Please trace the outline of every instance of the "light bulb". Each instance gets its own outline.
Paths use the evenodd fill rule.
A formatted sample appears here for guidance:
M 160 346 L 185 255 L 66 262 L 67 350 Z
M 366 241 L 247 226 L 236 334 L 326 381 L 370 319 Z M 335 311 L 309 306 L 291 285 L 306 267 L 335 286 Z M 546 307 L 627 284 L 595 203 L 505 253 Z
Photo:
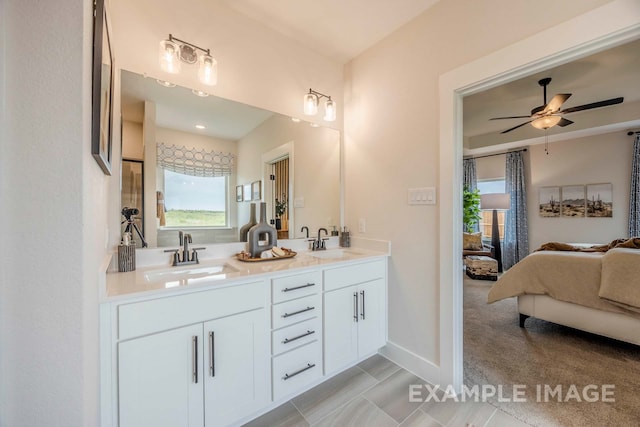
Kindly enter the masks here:
M 336 120 L 336 105 L 334 101 L 333 101 L 329 98 L 325 103 L 325 112 L 324 119 L 325 121 L 329 121 L 331 122 Z
M 556 125 L 561 121 L 561 117 L 556 115 L 547 115 L 536 119 L 531 122 L 531 125 L 536 128 L 542 130 L 550 128 Z
M 180 72 L 181 63 L 178 59 L 178 48 L 177 44 L 170 40 L 164 40 L 160 42 L 159 55 L 160 65 L 162 70 L 168 73 L 176 74 Z
M 311 93 L 309 93 L 304 96 L 304 114 L 307 115 L 313 115 L 317 114 L 318 106 L 318 100 L 317 96 Z
M 198 73 L 198 77 L 201 83 L 211 86 L 215 86 L 217 83 L 217 62 L 211 55 L 205 54 L 200 56 L 200 63 Z

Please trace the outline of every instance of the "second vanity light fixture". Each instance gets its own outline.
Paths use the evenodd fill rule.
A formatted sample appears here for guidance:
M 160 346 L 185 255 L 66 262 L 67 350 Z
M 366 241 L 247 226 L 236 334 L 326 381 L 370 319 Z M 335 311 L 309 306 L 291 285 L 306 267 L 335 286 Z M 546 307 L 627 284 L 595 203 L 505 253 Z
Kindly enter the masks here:
M 331 96 L 326 95 L 316 91 L 310 88 L 309 93 L 304 96 L 304 114 L 312 116 L 317 114 L 320 98 L 328 98 L 324 103 L 325 112 L 324 119 L 326 121 L 336 121 L 336 103 L 331 98 Z
M 205 85 L 214 86 L 217 84 L 217 62 L 210 54 L 210 50 L 202 48 L 188 42 L 176 38 L 169 34 L 169 38 L 160 42 L 159 56 L 161 69 L 166 72 L 176 74 L 180 72 L 182 62 L 189 64 L 199 63 L 198 74 L 199 81 Z

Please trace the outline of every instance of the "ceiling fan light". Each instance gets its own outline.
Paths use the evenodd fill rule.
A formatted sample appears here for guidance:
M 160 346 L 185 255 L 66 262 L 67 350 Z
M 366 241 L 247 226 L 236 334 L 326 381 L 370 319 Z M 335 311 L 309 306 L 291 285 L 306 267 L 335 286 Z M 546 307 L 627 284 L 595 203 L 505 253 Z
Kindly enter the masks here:
M 334 101 L 329 98 L 325 103 L 325 111 L 324 120 L 327 121 L 332 122 L 336 120 L 336 105 Z
M 313 116 L 313 115 L 317 114 L 319 101 L 317 96 L 315 94 L 309 93 L 304 96 L 304 114 L 307 115 Z
M 179 48 L 177 44 L 170 40 L 164 40 L 160 42 L 159 51 L 159 58 L 161 69 L 167 73 L 176 74 L 180 72 L 181 65 L 178 56 Z
M 217 62 L 211 55 L 205 54 L 200 56 L 199 63 L 198 77 L 201 83 L 210 86 L 215 86 L 217 83 Z
M 548 116 L 543 116 L 536 119 L 531 122 L 532 126 L 538 129 L 544 130 L 552 127 L 558 124 L 561 120 L 561 116 L 555 115 L 546 115 Z

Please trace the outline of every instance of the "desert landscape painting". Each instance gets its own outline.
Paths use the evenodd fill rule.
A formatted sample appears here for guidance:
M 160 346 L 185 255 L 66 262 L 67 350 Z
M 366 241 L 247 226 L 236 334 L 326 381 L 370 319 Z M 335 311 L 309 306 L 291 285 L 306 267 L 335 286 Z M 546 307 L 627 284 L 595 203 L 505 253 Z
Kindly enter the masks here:
M 561 211 L 561 217 L 585 217 L 585 185 L 572 185 L 570 186 L 562 186 L 561 191 L 562 204 Z
M 554 187 L 541 187 L 539 191 L 539 215 L 542 217 L 560 217 L 560 187 L 556 186 Z
M 613 217 L 612 186 L 611 182 L 603 184 L 588 184 L 586 187 L 587 196 L 586 205 L 586 213 L 587 217 L 593 217 L 608 218 Z

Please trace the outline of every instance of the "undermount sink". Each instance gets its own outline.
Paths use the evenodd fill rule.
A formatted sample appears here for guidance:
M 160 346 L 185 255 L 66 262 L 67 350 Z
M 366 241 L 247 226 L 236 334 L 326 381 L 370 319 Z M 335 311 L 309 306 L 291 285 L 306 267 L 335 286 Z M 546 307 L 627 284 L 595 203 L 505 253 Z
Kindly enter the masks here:
M 144 275 L 145 279 L 150 282 L 200 278 L 209 277 L 214 278 L 218 276 L 225 276 L 230 273 L 234 273 L 239 271 L 238 269 L 226 263 L 214 265 L 201 266 L 196 265 L 184 268 L 176 267 L 171 269 L 155 270 L 147 272 Z
M 362 255 L 362 253 L 348 249 L 330 249 L 328 250 L 309 252 L 309 255 L 317 258 L 324 259 L 341 259 L 356 255 Z

